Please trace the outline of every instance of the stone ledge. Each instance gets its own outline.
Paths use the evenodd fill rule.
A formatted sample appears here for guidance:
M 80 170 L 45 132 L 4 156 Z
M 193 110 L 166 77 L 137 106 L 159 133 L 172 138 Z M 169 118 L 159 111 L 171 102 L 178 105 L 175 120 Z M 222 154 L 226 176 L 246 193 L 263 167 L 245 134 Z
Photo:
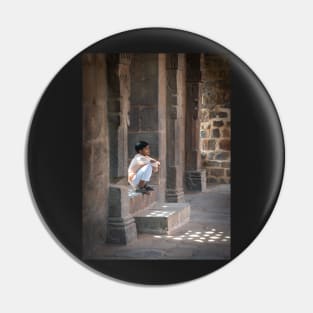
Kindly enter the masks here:
M 157 190 L 152 191 L 151 190 L 149 195 L 147 194 L 138 193 L 134 191 L 133 191 L 131 187 L 130 186 L 128 191 L 129 203 L 129 210 L 130 214 L 133 214 L 142 210 L 147 209 L 152 205 L 154 204 L 157 199 Z M 154 185 L 152 187 L 156 189 Z
M 152 208 L 145 210 L 141 211 L 134 215 L 138 233 L 165 234 L 171 234 L 175 230 L 188 222 L 190 218 L 190 203 L 164 203 L 162 204 L 157 204 Z

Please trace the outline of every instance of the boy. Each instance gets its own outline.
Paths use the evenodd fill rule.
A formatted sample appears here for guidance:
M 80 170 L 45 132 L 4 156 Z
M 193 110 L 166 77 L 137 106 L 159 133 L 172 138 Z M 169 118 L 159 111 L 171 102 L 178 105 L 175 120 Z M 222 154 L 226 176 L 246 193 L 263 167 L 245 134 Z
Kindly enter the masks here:
M 152 187 L 147 184 L 150 180 L 152 172 L 157 172 L 160 165 L 160 162 L 150 157 L 150 148 L 148 142 L 140 141 L 135 144 L 135 149 L 137 153 L 132 160 L 129 166 L 128 171 L 128 182 L 132 185 L 136 192 L 149 193 L 149 191 L 154 190 Z

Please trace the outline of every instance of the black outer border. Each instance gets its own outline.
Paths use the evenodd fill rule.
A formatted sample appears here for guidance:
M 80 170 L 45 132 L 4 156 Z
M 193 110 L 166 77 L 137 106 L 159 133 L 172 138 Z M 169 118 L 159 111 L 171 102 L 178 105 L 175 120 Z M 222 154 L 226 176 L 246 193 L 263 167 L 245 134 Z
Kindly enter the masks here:
M 81 261 L 81 163 L 81 94 L 76 90 L 81 90 L 81 71 L 80 54 L 86 52 L 202 52 L 225 53 L 231 61 L 232 75 L 232 183 L 231 207 L 232 259 L 239 255 L 255 238 L 265 225 L 275 206 L 282 184 L 285 162 L 285 149 L 282 128 L 273 102 L 262 83 L 247 65 L 229 50 L 215 42 L 197 34 L 179 29 L 154 27 L 129 30 L 110 36 L 88 47 L 68 62 L 56 75 L 43 94 L 35 111 L 29 132 L 26 150 L 27 176 L 38 211 L 51 235 L 65 247 L 76 259 Z M 82 264 L 86 264 L 97 271 L 124 281 L 146 284 L 170 284 L 188 281 L 212 272 L 229 262 L 229 260 L 84 260 Z

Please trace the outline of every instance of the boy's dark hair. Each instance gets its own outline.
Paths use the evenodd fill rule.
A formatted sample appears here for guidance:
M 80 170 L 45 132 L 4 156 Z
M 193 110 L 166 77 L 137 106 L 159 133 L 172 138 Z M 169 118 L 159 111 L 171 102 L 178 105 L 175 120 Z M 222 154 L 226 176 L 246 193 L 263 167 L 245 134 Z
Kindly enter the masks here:
M 135 149 L 137 153 L 141 150 L 148 145 L 149 145 L 149 143 L 145 141 L 140 141 L 135 144 Z

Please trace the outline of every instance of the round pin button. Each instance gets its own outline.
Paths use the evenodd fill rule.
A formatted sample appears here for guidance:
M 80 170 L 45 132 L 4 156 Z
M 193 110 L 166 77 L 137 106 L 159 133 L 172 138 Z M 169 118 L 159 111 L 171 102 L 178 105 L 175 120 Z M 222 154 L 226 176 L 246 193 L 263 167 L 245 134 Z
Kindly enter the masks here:
M 97 42 L 76 55 L 58 72 L 43 94 L 33 117 L 28 140 L 28 171 L 32 192 L 39 210 L 47 226 L 66 250 L 88 267 L 119 280 L 144 284 L 170 284 L 188 281 L 215 271 L 239 255 L 259 234 L 272 212 L 280 190 L 284 168 L 284 144 L 281 126 L 275 107 L 266 89 L 248 66 L 228 49 L 200 35 L 176 29 L 162 28 L 142 28 L 119 33 Z

